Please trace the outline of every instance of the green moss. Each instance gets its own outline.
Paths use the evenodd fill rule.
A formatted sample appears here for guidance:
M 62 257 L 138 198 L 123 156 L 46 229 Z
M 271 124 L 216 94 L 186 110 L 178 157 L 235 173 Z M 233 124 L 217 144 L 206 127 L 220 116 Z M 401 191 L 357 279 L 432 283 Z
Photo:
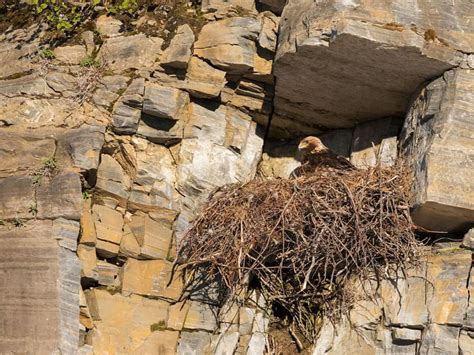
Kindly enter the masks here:
M 89 55 L 85 57 L 79 63 L 81 67 L 98 67 L 100 66 L 100 62 L 93 56 L 91 55 Z

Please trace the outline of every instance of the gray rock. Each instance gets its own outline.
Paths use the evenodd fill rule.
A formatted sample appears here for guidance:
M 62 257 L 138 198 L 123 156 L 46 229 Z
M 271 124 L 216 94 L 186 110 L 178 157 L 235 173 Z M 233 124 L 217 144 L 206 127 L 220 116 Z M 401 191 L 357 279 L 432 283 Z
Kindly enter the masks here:
M 474 228 L 471 228 L 464 236 L 462 244 L 465 247 L 470 249 L 474 249 Z
M 26 174 L 42 167 L 44 158 L 53 157 L 56 147 L 55 138 L 51 136 L 51 131 L 32 131 L 21 132 L 4 129 L 0 131 L 0 162 L 0 178 L 7 177 L 14 175 Z
M 152 37 L 148 37 L 143 34 L 137 34 L 129 36 L 109 38 L 103 44 L 98 54 L 98 58 L 107 64 L 110 69 L 116 71 L 122 71 L 128 69 L 140 69 L 153 67 L 157 58 L 158 58 L 161 53 L 161 46 L 163 42 L 162 38 Z
M 394 340 L 415 342 L 420 340 L 421 338 L 421 330 L 417 329 L 401 328 L 392 328 L 392 336 Z
M 7 97 L 21 96 L 24 95 L 32 96 L 51 97 L 58 94 L 54 90 L 49 87 L 45 79 L 35 74 L 32 74 L 9 80 L 0 80 L 0 95 L 3 95 Z
M 122 101 L 118 101 L 114 106 L 113 110 L 112 119 L 112 128 L 114 132 L 118 134 L 133 135 L 137 131 L 141 116 L 141 110 L 138 108 L 132 107 L 126 104 Z
M 215 68 L 208 64 L 203 60 L 194 56 L 190 59 L 186 77 L 186 89 L 192 96 L 200 98 L 214 98 L 219 96 L 227 81 L 225 72 Z
M 104 141 L 105 127 L 86 125 L 81 126 L 83 127 L 67 130 L 65 134 L 59 137 L 58 144 L 58 150 L 57 154 L 60 165 L 71 165 L 78 168 L 83 172 L 89 172 L 97 170 L 99 163 L 100 154 Z M 67 155 L 68 161 L 66 159 L 62 160 L 61 155 Z
M 227 333 L 222 334 L 217 338 L 215 347 L 214 354 L 219 355 L 233 355 L 237 346 L 239 339 L 239 332 L 230 332 L 232 333 L 227 332 Z
M 464 355 L 473 355 L 474 353 L 474 333 L 465 330 L 461 330 L 459 340 L 459 349 L 461 354 Z
M 53 52 L 56 60 L 62 63 L 72 65 L 76 65 L 80 63 L 87 55 L 87 51 L 85 46 L 79 45 L 74 45 L 72 46 L 64 46 L 55 48 Z
M 37 215 L 38 218 L 58 218 L 62 217 L 67 219 L 78 220 L 80 219 L 82 212 L 82 191 L 80 178 L 78 174 L 71 172 L 62 172 L 55 176 L 49 181 L 45 178 L 37 189 L 36 193 Z
M 152 85 L 148 85 L 145 89 L 145 93 L 143 105 L 143 113 L 156 117 L 172 120 L 180 120 L 180 115 L 184 110 L 189 102 L 189 96 L 186 92 L 173 88 L 154 84 Z
M 178 345 L 177 354 L 182 355 L 206 355 L 206 350 L 209 346 L 211 341 L 211 337 L 208 332 L 200 331 L 195 332 L 181 332 L 181 336 Z
M 194 55 L 202 58 L 210 62 L 217 67 L 228 72 L 236 74 L 240 74 L 248 72 L 252 70 L 254 66 L 254 57 L 256 54 L 256 43 L 261 27 L 261 22 L 252 17 L 234 17 L 206 24 L 202 29 L 197 40 L 194 45 Z
M 132 81 L 128 87 L 125 91 L 121 99 L 122 102 L 132 107 L 138 108 L 142 108 L 143 101 L 143 97 L 145 90 L 145 78 L 137 78 L 132 80 Z
M 78 87 L 76 78 L 69 74 L 57 72 L 52 72 L 47 74 L 46 79 L 48 85 L 56 92 L 60 93 L 64 97 L 71 97 L 77 95 L 77 91 Z
M 447 326 L 445 325 L 430 324 L 425 333 L 423 337 L 420 350 L 420 354 L 425 355 L 429 354 L 440 355 L 459 355 L 458 340 L 460 332 L 460 328 Z
M 177 171 L 177 187 L 182 196 L 182 212 L 179 217 L 178 224 L 178 229 L 183 230 L 192 217 L 194 212 L 204 201 L 212 189 L 226 184 L 238 182 L 245 182 L 252 178 L 255 174 L 258 162 L 261 156 L 263 141 L 255 123 L 248 121 L 239 116 L 231 117 L 236 112 L 233 108 L 228 111 L 222 106 L 213 111 L 196 104 L 191 104 L 189 119 L 185 128 L 185 138 L 182 142 L 179 154 L 179 163 Z M 225 135 L 232 130 L 226 130 L 227 122 L 242 120 L 249 123 L 241 125 L 248 128 L 239 134 L 240 138 L 236 137 L 233 145 L 240 146 L 239 150 L 227 148 L 225 142 L 233 142 Z
M 439 231 L 467 231 L 474 220 L 474 181 L 472 177 L 472 167 L 474 163 L 474 151 L 471 146 L 474 135 L 474 123 L 472 119 L 474 111 L 474 96 L 472 88 L 474 81 L 474 72 L 470 70 L 456 70 L 447 72 L 443 77 L 434 81 L 422 89 L 409 111 L 402 130 L 400 145 L 402 153 L 414 171 L 414 209 L 412 216 L 415 223 L 430 230 Z
M 79 307 L 80 269 L 75 254 L 58 246 L 57 242 L 52 235 L 52 221 L 36 221 L 28 222 L 24 228 L 9 229 L 0 225 L 0 257 L 2 261 L 0 268 L 0 273 L 2 280 L 0 284 L 0 306 L 2 310 L 2 336 L 0 340 L 0 346 L 3 352 L 12 353 L 16 352 L 42 354 L 50 354 L 60 352 L 74 355 L 77 351 L 79 335 Z
M 178 27 L 175 35 L 171 41 L 169 46 L 163 53 L 162 57 L 160 61 L 162 65 L 168 66 L 180 69 L 186 69 L 188 65 L 189 60 L 192 54 L 191 49 L 195 39 L 194 33 L 193 32 L 189 25 L 185 24 Z
M 57 239 L 60 246 L 71 251 L 77 251 L 77 242 L 79 235 L 80 230 L 80 226 L 79 222 L 75 221 L 68 220 L 63 218 L 58 218 L 53 221 L 52 232 L 53 238 Z
M 278 35 L 279 18 L 270 12 L 264 12 L 258 15 L 261 17 L 262 24 L 262 28 L 258 38 L 258 43 L 260 47 L 265 49 L 271 52 L 275 52 L 276 51 Z
M 101 106 L 107 109 L 119 98 L 119 95 L 113 92 L 106 89 L 100 88 L 98 88 L 94 93 L 92 97 L 92 100 L 96 105 Z
M 379 164 L 383 167 L 391 166 L 396 162 L 397 156 L 397 137 L 401 127 L 402 123 L 400 119 L 386 118 L 360 124 L 355 127 L 352 140 L 350 160 L 356 167 L 361 168 L 373 167 Z
M 247 354 L 258 355 L 263 355 L 265 351 L 266 343 L 266 339 L 265 334 L 256 332 L 258 333 L 253 334 L 249 342 Z
M 351 127 L 360 122 L 385 117 L 403 117 L 408 107 L 410 97 L 419 85 L 460 64 L 463 55 L 459 50 L 465 50 L 465 43 L 472 50 L 472 30 L 466 22 L 450 34 L 445 30 L 460 19 L 451 7 L 439 2 L 421 1 L 418 5 L 420 10 L 416 11 L 407 3 L 397 3 L 395 11 L 388 2 L 376 7 L 370 3 L 343 2 L 332 0 L 321 3 L 310 0 L 289 0 L 283 13 L 279 37 L 280 41 L 274 67 L 277 79 L 275 105 L 275 113 L 286 119 L 295 121 L 306 127 L 300 130 L 298 126 L 293 127 L 293 133 L 304 133 L 315 132 L 319 127 L 334 128 Z M 468 9 L 468 0 L 458 3 L 459 8 Z M 430 40 L 428 35 L 434 31 L 440 39 Z M 429 15 L 433 10 L 442 15 L 434 17 Z M 377 14 L 391 14 L 389 18 Z
M 34 217 L 30 211 L 31 208 L 35 206 L 34 189 L 32 180 L 30 177 L 22 176 L 13 176 L 0 180 L 0 217 L 4 220 L 19 218 L 30 218 Z
M 108 75 L 110 76 L 105 76 L 101 79 L 100 83 L 104 85 L 106 89 L 115 93 L 121 90 L 125 90 L 127 87 L 128 83 L 130 80 L 130 78 L 125 76 L 119 75 Z
M 124 171 L 120 164 L 109 155 L 102 154 L 101 158 L 101 162 L 98 169 L 96 188 L 98 189 L 99 195 L 103 195 L 104 198 L 109 196 L 118 201 L 121 205 L 125 205 L 129 196 L 131 184 L 130 179 Z

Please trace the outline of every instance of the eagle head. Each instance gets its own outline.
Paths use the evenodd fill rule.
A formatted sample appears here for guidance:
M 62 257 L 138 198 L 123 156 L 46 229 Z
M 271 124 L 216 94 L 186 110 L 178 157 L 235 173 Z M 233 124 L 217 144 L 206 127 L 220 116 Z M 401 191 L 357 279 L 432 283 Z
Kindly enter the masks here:
M 298 150 L 301 152 L 307 153 L 312 152 L 310 153 L 315 153 L 323 151 L 327 149 L 324 144 L 323 144 L 319 138 L 313 136 L 309 136 L 301 140 L 301 141 L 298 146 Z

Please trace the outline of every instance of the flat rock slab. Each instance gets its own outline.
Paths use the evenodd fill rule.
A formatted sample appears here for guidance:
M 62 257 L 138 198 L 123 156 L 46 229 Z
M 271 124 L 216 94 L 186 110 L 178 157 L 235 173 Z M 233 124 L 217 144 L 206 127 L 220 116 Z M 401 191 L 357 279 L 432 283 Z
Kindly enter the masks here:
M 285 129 L 297 133 L 317 132 L 321 128 L 347 128 L 361 122 L 378 118 L 404 115 L 408 107 L 410 97 L 419 85 L 426 81 L 439 76 L 445 71 L 461 63 L 463 55 L 460 51 L 472 35 L 469 25 L 454 14 L 449 15 L 448 9 L 442 9 L 440 2 L 420 1 L 427 12 L 419 12 L 419 19 L 411 7 L 403 5 L 395 12 L 387 2 L 376 7 L 368 3 L 357 5 L 353 2 L 341 2 L 334 0 L 318 3 L 308 0 L 290 0 L 282 16 L 279 45 L 274 68 L 277 79 L 275 105 L 276 117 L 298 123 L 294 127 L 290 126 Z M 442 27 L 457 19 L 465 26 L 465 33 L 460 31 L 447 34 L 442 32 Z M 429 13 L 438 12 L 438 19 L 429 21 Z M 468 0 L 459 2 L 461 7 L 467 6 Z M 437 11 L 433 9 L 428 12 L 429 7 L 440 7 Z
M 79 304 L 80 270 L 77 258 L 73 252 L 60 247 L 57 242 L 52 221 L 30 221 L 24 227 L 10 229 L 0 226 L 0 299 L 0 305 L 2 321 L 0 328 L 0 348 L 2 353 L 23 353 L 38 354 L 65 353 L 72 354 L 77 352 L 77 340 L 79 336 Z

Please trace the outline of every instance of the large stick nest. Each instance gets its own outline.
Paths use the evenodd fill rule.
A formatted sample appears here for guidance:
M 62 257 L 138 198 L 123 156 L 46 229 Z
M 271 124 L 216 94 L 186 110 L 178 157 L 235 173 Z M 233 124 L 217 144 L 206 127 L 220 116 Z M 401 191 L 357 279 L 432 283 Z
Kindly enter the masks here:
M 225 285 L 226 296 L 234 298 L 248 287 L 249 279 L 254 281 L 270 301 L 285 309 L 307 339 L 313 341 L 316 334 L 315 314 L 323 314 L 333 317 L 343 309 L 349 309 L 352 301 L 350 286 L 355 278 L 363 278 L 390 267 L 400 267 L 416 261 L 419 245 L 415 237 L 409 212 L 409 193 L 411 182 L 408 174 L 399 166 L 389 168 L 374 168 L 366 170 L 339 170 L 319 168 L 309 174 L 293 179 L 254 180 L 244 185 L 231 185 L 214 192 L 203 211 L 181 241 L 179 249 L 180 258 L 186 260 L 186 267 L 193 270 L 200 269 L 220 277 Z

